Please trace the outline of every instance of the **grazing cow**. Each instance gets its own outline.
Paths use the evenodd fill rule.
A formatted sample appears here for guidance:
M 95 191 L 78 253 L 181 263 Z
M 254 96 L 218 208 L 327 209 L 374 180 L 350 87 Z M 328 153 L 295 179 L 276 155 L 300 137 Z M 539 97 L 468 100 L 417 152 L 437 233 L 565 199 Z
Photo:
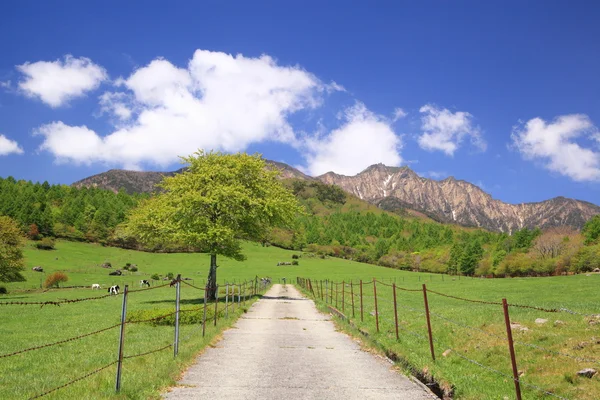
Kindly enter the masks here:
M 120 288 L 119 285 L 112 285 L 108 290 L 108 292 L 109 294 L 118 295 L 119 293 Z
M 145 286 L 150 287 L 150 282 L 147 280 L 144 279 L 140 280 L 140 286 L 143 287 Z
M 43 272 L 43 268 L 40 266 L 36 266 L 31 269 L 34 271 L 39 272 Z
M 101 288 L 100 284 L 94 284 L 90 287 L 93 289 L 101 289 Z

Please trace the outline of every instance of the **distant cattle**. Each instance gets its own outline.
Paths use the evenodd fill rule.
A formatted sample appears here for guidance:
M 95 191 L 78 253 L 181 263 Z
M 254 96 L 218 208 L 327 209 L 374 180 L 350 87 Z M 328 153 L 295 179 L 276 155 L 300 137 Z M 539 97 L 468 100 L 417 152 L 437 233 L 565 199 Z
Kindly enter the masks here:
M 145 286 L 150 287 L 150 282 L 147 280 L 144 279 L 140 280 L 140 286 L 143 287 Z
M 92 284 L 91 288 L 94 289 L 101 289 L 101 288 L 100 284 Z
M 108 292 L 109 294 L 118 295 L 119 293 L 120 288 L 119 285 L 112 285 L 108 290 Z
M 43 268 L 40 266 L 36 266 L 31 269 L 34 271 L 39 272 L 43 272 Z
M 114 276 L 120 276 L 122 275 L 122 271 L 120 270 L 117 270 L 110 272 L 109 275 Z

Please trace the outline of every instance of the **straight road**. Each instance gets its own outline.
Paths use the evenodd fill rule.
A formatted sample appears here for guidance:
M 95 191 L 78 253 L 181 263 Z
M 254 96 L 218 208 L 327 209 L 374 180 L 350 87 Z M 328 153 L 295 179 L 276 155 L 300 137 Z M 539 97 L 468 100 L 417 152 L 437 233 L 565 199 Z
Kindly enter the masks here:
M 167 399 L 197 399 L 208 398 L 213 400 L 228 399 L 342 399 L 346 400 L 371 399 L 435 399 L 436 397 L 406 377 L 393 370 L 387 361 L 362 350 L 356 342 L 346 335 L 337 331 L 332 321 L 317 310 L 312 300 L 306 299 L 291 285 L 280 285 L 276 284 L 237 321 L 233 328 L 224 332 L 224 338 L 214 347 L 208 348 L 185 374 L 179 384 L 163 396 Z

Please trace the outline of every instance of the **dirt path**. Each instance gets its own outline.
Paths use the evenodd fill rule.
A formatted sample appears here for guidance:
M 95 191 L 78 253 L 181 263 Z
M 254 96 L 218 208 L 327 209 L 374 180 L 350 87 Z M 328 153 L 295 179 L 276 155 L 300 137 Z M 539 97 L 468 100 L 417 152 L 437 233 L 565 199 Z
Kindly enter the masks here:
M 274 285 L 263 298 L 252 306 L 233 328 L 226 331 L 223 339 L 213 348 L 209 348 L 185 374 L 179 385 L 163 396 L 168 399 L 288 399 L 433 399 L 436 398 L 415 383 L 391 369 L 391 365 L 384 360 L 361 350 L 358 344 L 346 335 L 336 331 L 329 317 L 318 312 L 313 302 L 303 297 L 293 286 Z

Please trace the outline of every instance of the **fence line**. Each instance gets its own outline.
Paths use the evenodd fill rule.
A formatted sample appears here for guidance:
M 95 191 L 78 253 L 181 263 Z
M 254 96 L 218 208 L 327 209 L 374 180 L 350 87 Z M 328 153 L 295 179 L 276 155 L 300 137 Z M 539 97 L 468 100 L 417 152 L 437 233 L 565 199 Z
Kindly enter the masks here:
M 435 361 L 434 344 L 441 345 L 433 335 L 431 325 L 430 316 L 445 321 L 462 328 L 478 332 L 493 338 L 508 342 L 513 377 L 470 358 L 450 347 L 445 347 L 453 353 L 467 361 L 484 369 L 509 379 L 514 382 L 517 399 L 521 398 L 521 386 L 538 391 L 546 395 L 565 400 L 566 398 L 541 387 L 521 380 L 517 369 L 514 345 L 522 346 L 556 356 L 566 357 L 578 362 L 595 363 L 600 363 L 598 359 L 582 357 L 535 344 L 513 339 L 508 312 L 509 307 L 546 312 L 563 312 L 586 317 L 596 317 L 600 314 L 586 314 L 563 308 L 550 308 L 531 305 L 508 303 L 505 298 L 500 302 L 464 298 L 428 289 L 424 283 L 422 289 L 413 289 L 401 288 L 413 292 L 419 291 L 423 293 L 423 302 L 424 312 L 406 305 L 397 300 L 396 290 L 401 289 L 393 283 L 389 284 L 376 279 L 372 279 L 366 282 L 360 281 L 360 291 L 356 295 L 360 301 L 360 320 L 364 320 L 364 303 L 367 299 L 368 306 L 376 309 L 370 313 L 374 318 L 376 332 L 380 332 L 380 324 L 384 323 L 383 332 L 390 332 L 387 327 L 390 323 L 395 329 L 396 340 L 400 340 L 399 331 L 403 332 L 429 343 L 432 361 Z M 506 326 L 506 335 L 497 334 L 483 329 L 460 322 L 429 309 L 427 297 L 428 293 L 471 303 L 500 306 L 504 309 L 503 321 Z M 422 334 L 411 330 L 399 323 L 398 309 L 405 309 L 426 316 L 427 332 Z M 341 307 L 352 306 L 352 317 L 344 317 L 349 320 L 354 318 L 354 300 L 355 292 L 351 294 L 352 304 L 343 301 Z M 378 295 L 378 286 L 392 289 L 393 302 L 389 299 L 389 290 L 382 296 L 383 292 Z M 311 294 L 306 284 L 311 281 L 302 278 L 297 278 L 297 283 Z M 335 295 L 332 291 L 330 296 L 325 295 L 324 300 L 329 300 L 329 306 L 334 304 L 333 298 L 337 295 L 337 289 Z M 365 283 L 374 286 L 370 289 L 364 286 Z M 343 286 L 342 291 L 345 297 L 345 285 L 342 281 Z M 318 294 L 312 294 L 315 299 L 319 298 Z M 350 283 L 351 291 L 354 284 Z M 346 316 L 341 311 L 339 315 Z M 325 279 L 326 283 L 332 282 Z
M 177 334 L 169 344 L 144 352 L 128 355 L 123 355 L 125 325 L 153 322 L 175 315 L 175 331 L 179 331 L 179 314 L 184 313 L 196 312 L 206 309 L 208 302 L 206 298 L 203 306 L 183 310 L 179 308 L 180 296 L 176 296 L 175 300 L 176 304 L 175 311 L 151 318 L 138 320 L 127 320 L 127 311 L 126 302 L 129 294 L 176 285 L 178 290 L 182 282 L 193 288 L 205 293 L 210 287 L 200 288 L 186 282 L 179 276 L 172 282 L 154 287 L 134 290 L 129 290 L 126 284 L 124 291 L 118 294 L 123 296 L 122 322 L 100 329 L 69 338 L 0 355 L 0 359 L 62 344 L 72 342 L 120 327 L 122 332 L 119 338 L 119 356 L 117 360 L 96 369 L 84 375 L 78 377 L 64 384 L 31 397 L 33 399 L 42 397 L 71 385 L 96 374 L 116 364 L 118 365 L 117 382 L 116 389 L 120 390 L 120 377 L 123 360 L 131 359 L 150 355 L 173 347 L 177 348 L 179 343 L 187 341 L 201 329 L 204 337 L 205 326 L 207 322 L 206 315 L 196 327 L 190 331 L 186 337 L 180 340 Z M 219 295 L 219 286 L 216 287 L 216 298 L 209 301 L 214 303 L 214 325 L 216 326 L 219 318 L 228 317 L 229 307 L 235 307 L 235 294 L 237 294 L 238 308 L 251 296 L 255 296 L 261 291 L 265 290 L 270 284 L 270 280 L 260 280 L 256 278 L 235 284 L 226 283 L 227 290 L 224 297 Z M 37 305 L 45 305 L 50 304 L 55 305 L 107 298 L 115 295 L 109 294 L 103 296 L 66 300 L 42 302 L 10 302 L 0 303 L 0 305 L 16 304 Z M 219 303 L 224 300 L 226 303 L 224 307 L 219 307 Z M 229 285 L 233 290 L 229 294 Z M 228 302 L 231 295 L 232 301 Z

